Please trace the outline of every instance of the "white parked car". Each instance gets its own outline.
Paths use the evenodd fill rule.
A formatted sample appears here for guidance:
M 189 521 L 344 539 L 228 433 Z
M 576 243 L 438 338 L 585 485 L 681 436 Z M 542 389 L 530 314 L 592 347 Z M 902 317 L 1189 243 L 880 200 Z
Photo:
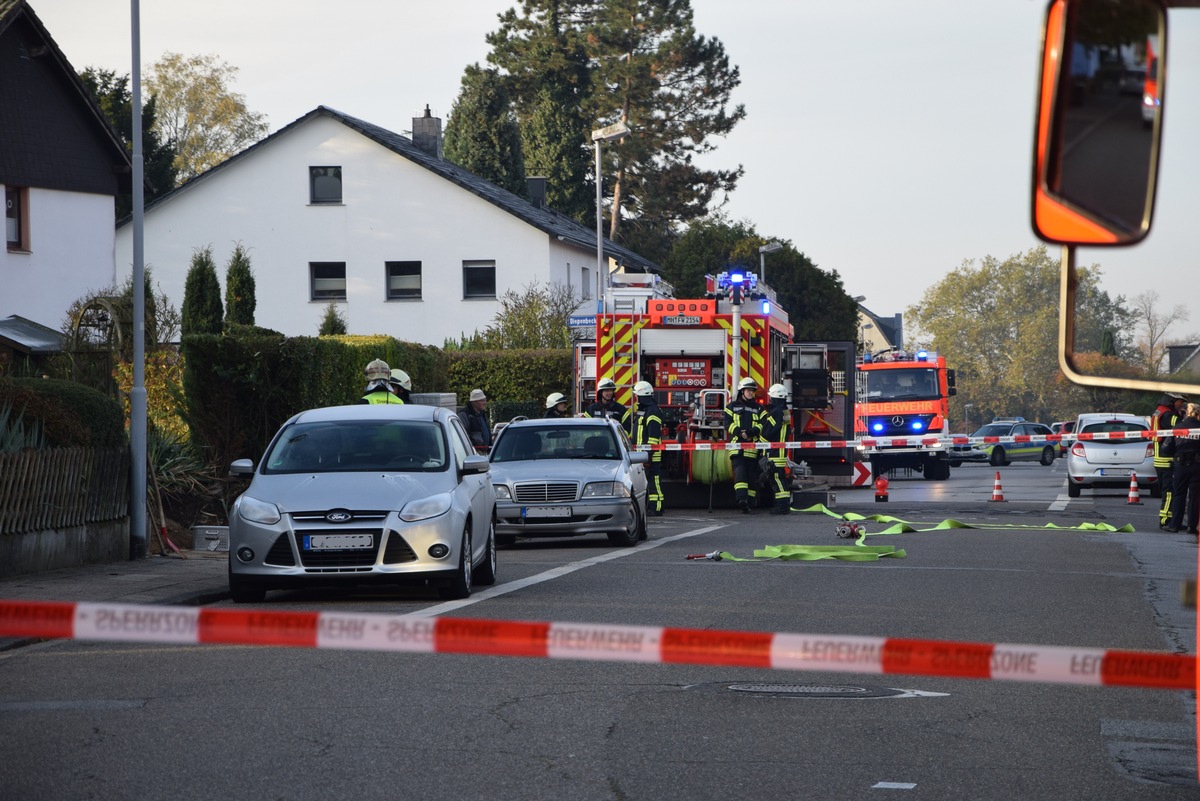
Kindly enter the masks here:
M 1161 497 L 1162 490 L 1153 463 L 1153 440 L 1139 438 L 1098 439 L 1080 439 L 1071 445 L 1066 454 L 1067 488 L 1069 497 L 1079 497 L 1081 489 L 1110 488 L 1127 488 L 1131 483 L 1131 475 L 1136 473 L 1140 491 L 1149 491 L 1153 498 Z M 1146 417 L 1120 413 L 1090 413 L 1078 415 L 1074 431 L 1077 436 L 1103 434 L 1136 434 L 1150 429 Z
M 261 602 L 269 589 L 315 585 L 351 586 L 361 583 L 419 584 L 437 588 L 444 598 L 466 598 L 474 585 L 491 585 L 496 580 L 495 503 L 487 457 L 476 455 L 467 434 L 454 410 L 424 405 L 363 404 L 310 410 L 291 417 L 276 434 L 257 468 L 249 458 L 233 462 L 230 473 L 254 477 L 230 510 L 229 586 L 234 602 Z

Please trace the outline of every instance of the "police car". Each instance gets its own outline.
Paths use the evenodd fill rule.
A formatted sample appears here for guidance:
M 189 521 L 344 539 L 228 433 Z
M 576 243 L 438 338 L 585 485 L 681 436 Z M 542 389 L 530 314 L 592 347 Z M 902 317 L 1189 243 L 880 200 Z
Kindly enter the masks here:
M 1004 466 L 1017 461 L 1035 461 L 1047 466 L 1052 465 L 1056 457 L 1056 443 L 1045 441 L 1009 441 L 1004 439 L 998 442 L 984 442 L 972 444 L 974 451 L 983 456 L 990 465 L 997 466 Z M 1020 417 L 1004 418 L 997 417 L 971 435 L 975 438 L 1046 437 L 1053 433 L 1049 427 L 1040 423 L 1029 422 Z

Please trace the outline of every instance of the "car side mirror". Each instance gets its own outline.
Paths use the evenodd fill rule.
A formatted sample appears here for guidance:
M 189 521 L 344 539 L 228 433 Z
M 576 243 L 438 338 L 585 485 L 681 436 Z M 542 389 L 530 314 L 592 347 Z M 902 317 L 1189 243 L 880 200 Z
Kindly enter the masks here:
M 1032 192 L 1032 224 L 1039 238 L 1056 244 L 1102 246 L 1132 244 L 1143 240 L 1150 230 L 1155 194 L 1165 82 L 1166 14 L 1163 0 L 1052 0 L 1048 6 L 1044 35 Z M 1140 90 L 1134 91 L 1126 73 L 1137 66 L 1144 70 Z
M 468 455 L 464 460 L 463 465 L 460 471 L 462 475 L 473 474 L 481 474 L 489 472 L 490 468 L 489 456 L 477 455 Z
M 229 476 L 248 477 L 254 474 L 255 467 L 253 461 L 249 459 L 240 459 L 232 462 L 229 471 Z
M 633 464 L 645 464 L 649 463 L 651 454 L 649 452 L 641 451 L 631 451 L 629 455 L 630 463 Z

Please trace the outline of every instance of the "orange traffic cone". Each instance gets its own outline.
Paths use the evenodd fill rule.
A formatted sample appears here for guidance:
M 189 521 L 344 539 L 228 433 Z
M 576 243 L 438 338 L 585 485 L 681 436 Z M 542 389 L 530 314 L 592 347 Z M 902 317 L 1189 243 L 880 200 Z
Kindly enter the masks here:
M 1131 479 L 1128 496 L 1127 505 L 1141 505 L 1139 490 L 1136 473 L 1131 470 Z
M 998 470 L 995 475 L 994 487 L 992 496 L 990 500 L 992 502 L 1005 502 L 1005 499 L 1003 495 L 1001 484 L 1000 472 Z

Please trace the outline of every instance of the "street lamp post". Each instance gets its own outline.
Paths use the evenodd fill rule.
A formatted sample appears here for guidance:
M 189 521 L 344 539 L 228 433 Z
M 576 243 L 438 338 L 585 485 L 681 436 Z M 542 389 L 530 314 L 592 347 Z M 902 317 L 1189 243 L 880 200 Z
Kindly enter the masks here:
M 964 406 L 964 426 L 969 434 L 970 432 L 970 410 L 973 408 L 974 404 L 970 403 L 966 403 Z
M 771 241 L 759 248 L 760 258 L 760 267 L 759 280 L 765 285 L 765 254 L 781 250 L 783 246 L 777 241 Z
M 596 278 L 597 298 L 597 310 L 599 314 L 605 313 L 605 301 L 603 290 L 607 283 L 601 278 L 606 272 L 604 265 L 603 250 L 602 168 L 601 153 L 601 143 L 615 141 L 628 136 L 631 132 L 624 122 L 619 121 L 612 124 L 593 131 L 591 135 L 595 146 L 595 176 L 596 196 L 597 274 Z

